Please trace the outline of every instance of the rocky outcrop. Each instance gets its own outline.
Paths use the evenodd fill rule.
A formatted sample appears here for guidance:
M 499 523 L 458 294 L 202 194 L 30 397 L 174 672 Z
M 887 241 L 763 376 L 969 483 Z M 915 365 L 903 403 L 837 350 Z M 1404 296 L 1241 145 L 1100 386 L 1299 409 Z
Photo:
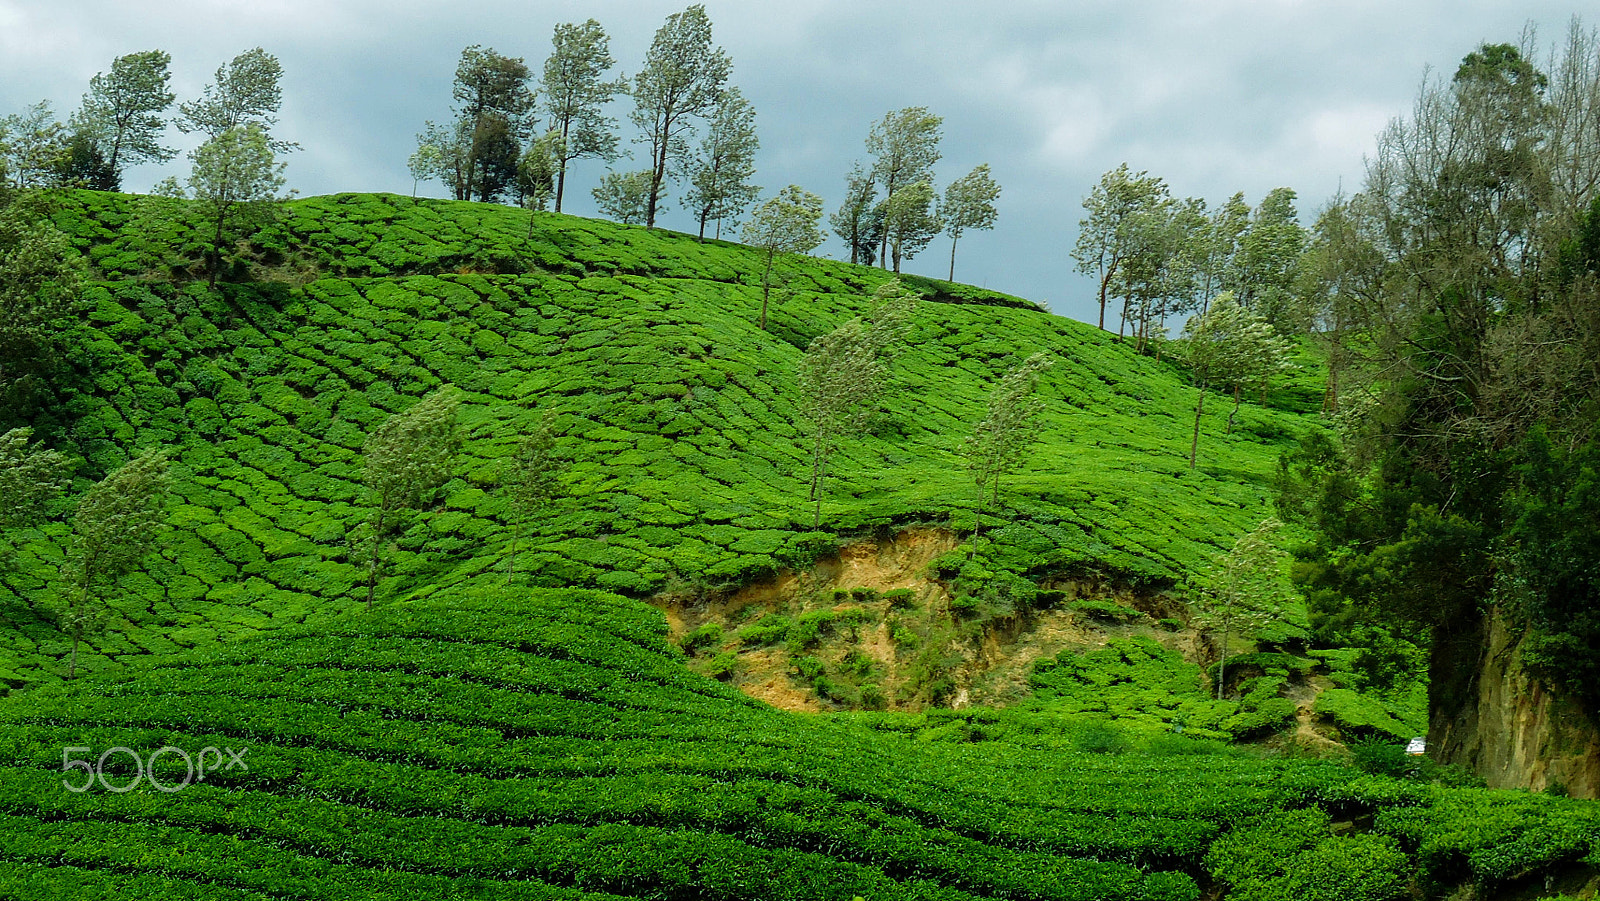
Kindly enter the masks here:
M 1430 752 L 1439 762 L 1463 765 L 1484 778 L 1490 787 L 1534 790 L 1563 789 L 1575 798 L 1600 798 L 1600 731 L 1594 712 L 1538 681 L 1522 667 L 1524 633 L 1497 610 L 1457 633 L 1438 637 L 1434 646 L 1429 737 Z

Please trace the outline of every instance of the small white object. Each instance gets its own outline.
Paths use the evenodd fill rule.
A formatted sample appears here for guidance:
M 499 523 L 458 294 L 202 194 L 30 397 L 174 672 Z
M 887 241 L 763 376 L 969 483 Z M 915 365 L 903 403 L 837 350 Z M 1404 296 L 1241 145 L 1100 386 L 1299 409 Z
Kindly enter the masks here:
M 1426 742 L 1424 738 L 1420 737 L 1415 737 L 1411 739 L 1406 748 L 1406 754 L 1412 756 L 1420 756 L 1426 754 Z

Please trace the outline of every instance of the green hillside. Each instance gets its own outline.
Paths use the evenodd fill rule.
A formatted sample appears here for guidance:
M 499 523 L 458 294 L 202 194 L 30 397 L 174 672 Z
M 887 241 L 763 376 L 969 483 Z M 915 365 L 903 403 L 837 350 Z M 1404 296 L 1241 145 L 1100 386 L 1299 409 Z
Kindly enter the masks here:
M 1338 765 L 1252 758 L 1174 736 L 1109 754 L 1091 730 L 1063 731 L 1060 725 L 987 741 L 981 733 L 958 742 L 912 740 L 891 729 L 777 712 L 712 681 L 689 675 L 654 610 L 641 602 L 586 591 L 500 588 L 439 590 L 427 601 L 402 601 L 314 629 L 296 626 L 225 648 L 122 668 L 0 702 L 0 896 L 65 898 L 1199 899 L 1202 885 L 1233 885 L 1231 896 L 1264 899 L 1401 897 L 1408 880 L 1495 887 L 1593 855 L 1600 817 L 1593 805 L 1511 792 L 1452 790 L 1375 777 Z M 173 750 L 158 754 L 146 781 L 121 794 L 61 772 L 63 746 L 71 758 L 97 760 L 106 786 L 123 790 L 161 747 L 215 755 L 203 779 Z
M 57 216 L 97 268 L 87 314 L 62 337 L 74 348 L 38 395 L 37 437 L 81 460 L 73 495 L 144 447 L 170 447 L 179 496 L 165 550 L 117 587 L 110 620 L 73 682 L 61 680 L 66 644 L 51 612 L 65 550 L 67 499 L 49 527 L 22 535 L 0 598 L 0 850 L 0 898 L 107 898 L 1183 899 L 1393 899 L 1581 884 L 1600 863 L 1600 812 L 1564 798 L 1453 787 L 1461 778 L 1376 745 L 1356 749 L 1360 769 L 1179 736 L 1154 709 L 1180 710 L 1206 735 L 1240 734 L 1270 720 L 1269 704 L 1222 709 L 1197 691 L 1198 668 L 1148 640 L 1118 640 L 1096 657 L 1063 655 L 1034 671 L 1040 703 L 1010 709 L 806 716 L 780 711 L 691 671 L 650 596 L 738 586 L 783 568 L 803 568 L 847 539 L 917 526 L 970 530 L 972 491 L 956 453 L 998 373 L 1038 349 L 1059 357 L 1044 379 L 1045 441 L 1027 469 L 1004 484 L 1005 525 L 957 554 L 949 577 L 973 589 L 1074 575 L 1178 594 L 1266 512 L 1266 480 L 1280 450 L 1313 424 L 1314 379 L 1304 378 L 1245 408 L 1225 437 L 1226 402 L 1210 404 L 1197 472 L 1186 463 L 1193 392 L 1178 369 L 1017 299 L 929 281 L 885 414 L 837 464 L 820 532 L 812 532 L 793 380 L 806 341 L 860 311 L 884 273 L 822 260 L 799 261 L 769 334 L 755 328 L 758 259 L 746 249 L 660 232 L 488 206 L 365 195 L 309 199 L 247 249 L 256 259 L 213 292 L 191 277 L 197 236 L 182 206 L 83 192 Z M 439 506 L 412 521 L 370 613 L 362 608 L 363 441 L 378 424 L 444 383 L 464 393 L 465 455 Z M 565 495 L 507 585 L 505 502 L 496 494 L 502 460 L 545 411 L 557 413 Z M 1261 653 L 1247 661 L 1267 695 L 1308 658 Z
M 1011 298 L 931 281 L 895 376 L 886 414 L 834 464 L 821 534 L 810 534 L 806 447 L 796 421 L 795 371 L 806 342 L 861 311 L 884 272 L 820 260 L 794 261 L 788 302 L 774 307 L 770 335 L 756 328 L 761 257 L 743 247 L 567 216 L 379 195 L 344 195 L 295 202 L 283 224 L 256 238 L 258 280 L 209 290 L 184 276 L 200 238 L 177 202 L 80 192 L 56 220 L 86 251 L 99 275 L 68 371 L 58 374 L 36 437 L 81 459 L 80 487 L 149 446 L 172 447 L 179 504 L 163 558 L 123 582 L 109 627 L 80 666 L 225 642 L 242 635 L 340 613 L 357 603 L 365 506 L 360 448 L 375 425 L 443 383 L 464 391 L 465 458 L 438 511 L 416 521 L 379 593 L 384 599 L 421 595 L 500 565 L 510 536 L 496 489 L 502 459 L 545 410 L 556 411 L 561 451 L 574 459 L 559 509 L 542 524 L 522 562 L 537 584 L 648 595 L 666 586 L 740 584 L 784 566 L 802 566 L 844 537 L 921 522 L 970 529 L 973 489 L 956 456 L 995 378 L 1032 351 L 1051 350 L 1060 362 L 1044 376 L 1045 440 L 1025 471 L 1003 485 L 1009 525 L 993 535 L 1002 564 L 1029 576 L 1086 570 L 1160 586 L 1201 574 L 1219 551 L 1266 514 L 1264 481 L 1281 449 L 1311 422 L 1293 411 L 1315 402 L 1315 388 L 1279 391 L 1267 410 L 1246 403 L 1233 434 L 1224 437 L 1227 403 L 1209 404 L 1198 472 L 1186 463 L 1194 393 L 1174 366 L 1138 356 L 1103 333 Z M 15 570 L 0 577 L 0 679 L 12 687 L 57 676 L 66 645 L 46 610 L 66 540 L 60 524 L 24 539 Z

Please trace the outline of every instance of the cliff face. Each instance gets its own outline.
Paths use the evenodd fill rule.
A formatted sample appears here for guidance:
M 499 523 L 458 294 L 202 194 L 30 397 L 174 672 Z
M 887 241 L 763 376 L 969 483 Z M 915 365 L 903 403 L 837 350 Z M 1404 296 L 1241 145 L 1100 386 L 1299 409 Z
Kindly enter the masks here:
M 1534 679 L 1522 666 L 1523 633 L 1496 610 L 1461 633 L 1436 641 L 1432 669 L 1433 683 L 1429 735 L 1430 751 L 1439 762 L 1463 765 L 1484 778 L 1490 787 L 1541 790 L 1560 785 L 1574 798 L 1600 798 L 1600 728 L 1592 711 L 1585 711 L 1577 701 L 1556 692 Z

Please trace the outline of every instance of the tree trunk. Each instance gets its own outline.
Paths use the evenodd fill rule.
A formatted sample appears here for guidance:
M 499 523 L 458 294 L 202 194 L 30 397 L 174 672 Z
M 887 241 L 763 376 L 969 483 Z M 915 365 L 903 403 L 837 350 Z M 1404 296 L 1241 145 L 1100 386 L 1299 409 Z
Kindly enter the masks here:
M 374 530 L 369 567 L 369 589 L 366 601 L 366 609 L 369 613 L 373 606 L 378 569 L 379 551 L 386 509 L 386 497 L 380 500 L 380 508 L 378 518 Z
M 1230 435 L 1235 423 L 1236 415 L 1240 407 L 1242 400 L 1242 387 L 1236 384 L 1235 389 L 1235 403 L 1229 414 L 1225 434 Z
M 226 215 L 226 206 L 219 208 L 213 245 L 211 263 L 208 280 L 208 285 L 211 289 L 215 289 L 220 265 Z
M 761 331 L 767 331 L 767 323 L 768 303 L 770 292 L 770 278 L 775 258 L 775 251 L 769 247 L 767 263 L 763 275 L 763 299 L 760 323 Z
M 814 484 L 814 514 L 813 531 L 820 530 L 820 508 L 822 500 L 822 481 L 825 474 L 826 460 L 826 455 L 822 455 L 818 461 Z
M 1193 471 L 1196 467 L 1198 445 L 1205 392 L 1205 381 L 1202 377 L 1199 389 L 1191 449 L 1190 470 Z
M 974 528 L 970 540 L 974 541 L 979 537 L 981 529 L 981 517 L 985 507 L 985 499 L 987 492 L 987 485 L 980 483 L 978 486 L 978 504 L 975 510 L 975 517 Z
M 949 277 L 948 280 L 954 282 L 954 270 L 956 251 L 956 246 L 958 241 L 958 237 L 952 235 L 952 242 Z
M 1231 614 L 1224 616 L 1224 624 L 1221 647 L 1221 655 L 1219 663 L 1217 686 L 1217 700 L 1222 700 L 1226 681 L 1225 676 L 1225 669 L 1227 657 L 1227 647 L 1229 634 Z
M 708 213 L 703 210 L 699 218 L 699 227 L 698 240 L 700 243 L 704 243 L 705 230 L 708 218 Z
M 520 524 L 513 529 L 510 553 L 508 558 L 506 584 L 509 586 L 516 571 L 516 564 L 518 541 L 521 530 Z
M 662 143 L 660 151 L 653 163 L 651 189 L 647 209 L 647 227 L 654 228 L 660 190 L 660 186 L 664 182 L 667 159 L 669 129 L 664 127 L 661 136 Z

